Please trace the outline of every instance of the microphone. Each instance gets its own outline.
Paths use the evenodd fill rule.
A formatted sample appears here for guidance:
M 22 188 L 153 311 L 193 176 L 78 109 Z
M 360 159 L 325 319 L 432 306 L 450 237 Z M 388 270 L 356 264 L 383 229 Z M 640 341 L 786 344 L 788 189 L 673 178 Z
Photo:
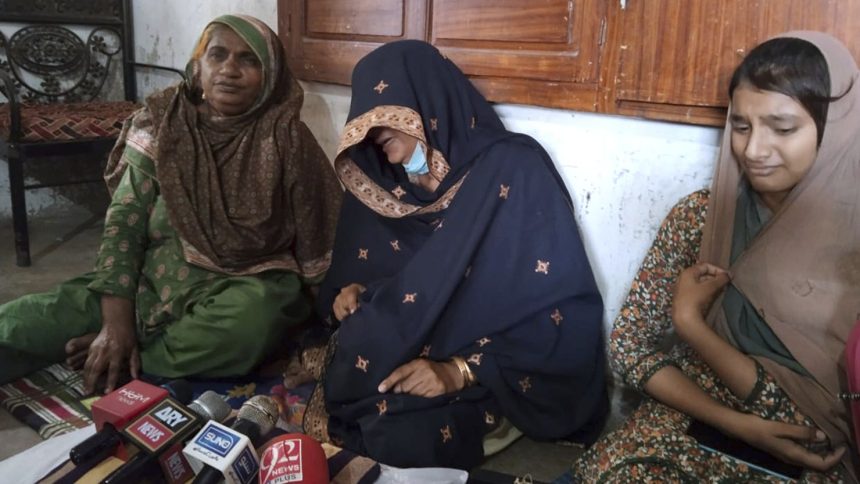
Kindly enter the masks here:
M 100 462 L 113 453 L 122 440 L 121 435 L 117 429 L 122 428 L 130 421 L 169 395 L 184 403 L 191 401 L 191 388 L 189 383 L 183 380 L 174 380 L 160 387 L 138 380 L 134 380 L 94 402 L 92 409 L 93 420 L 96 424 L 97 432 L 71 449 L 70 460 L 77 465 L 82 465 L 88 462 Z
M 141 451 L 101 481 L 102 484 L 112 484 L 137 481 L 150 468 L 150 464 L 192 435 L 206 419 L 224 420 L 230 412 L 230 407 L 213 392 L 207 392 L 187 408 L 169 396 L 127 425 L 121 433 L 129 441 L 134 443 Z M 179 463 L 174 459 L 168 461 L 168 476 L 182 473 Z M 216 400 L 221 400 L 222 405 L 217 405 Z M 202 399 L 207 393 L 212 395 Z
M 271 440 L 266 444 L 260 461 L 259 484 L 276 484 L 291 483 L 314 484 L 329 484 L 329 473 L 326 456 L 321 444 L 314 439 L 304 434 L 293 433 L 279 436 Z
M 186 483 L 194 477 L 194 472 L 182 452 L 183 442 L 178 442 L 158 457 L 158 462 L 162 469 L 165 479 L 171 484 Z M 213 420 L 219 422 L 226 420 L 232 411 L 228 403 L 218 394 L 210 390 L 200 395 L 200 397 L 189 405 L 189 408 L 206 420 Z
M 197 473 L 194 484 L 214 484 L 224 480 L 229 484 L 246 484 L 256 478 L 259 467 L 259 461 L 253 444 L 272 429 L 277 421 L 279 413 L 277 403 L 268 396 L 257 395 L 245 402 L 239 410 L 237 419 L 230 428 L 215 422 L 208 422 L 182 450 Z
M 164 398 L 169 395 L 181 401 L 187 402 L 191 400 L 191 391 L 190 384 L 183 380 L 174 380 L 160 387 L 138 380 L 132 381 L 107 395 L 95 401 L 92 407 L 92 417 L 97 430 L 101 430 L 108 422 L 116 428 L 121 428 L 132 419 Z

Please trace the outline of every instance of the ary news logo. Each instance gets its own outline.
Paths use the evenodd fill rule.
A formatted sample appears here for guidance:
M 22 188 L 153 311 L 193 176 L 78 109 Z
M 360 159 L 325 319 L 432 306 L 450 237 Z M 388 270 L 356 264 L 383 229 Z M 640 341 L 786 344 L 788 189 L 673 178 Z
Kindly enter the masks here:
M 175 432 L 179 431 L 193 420 L 193 416 L 188 411 L 183 409 L 179 406 L 168 400 L 166 400 L 155 407 L 152 415 L 165 425 Z
M 155 450 L 162 444 L 171 438 L 175 434 L 150 414 L 146 414 L 141 418 L 134 422 L 126 431 L 141 444 L 151 450 Z
M 185 467 L 182 454 L 177 452 L 174 452 L 169 455 L 165 462 L 165 467 L 167 470 L 172 481 L 178 481 L 185 472 Z
M 181 448 L 181 444 L 177 444 L 167 451 L 166 456 L 160 463 L 169 481 L 174 483 L 181 482 L 187 482 L 193 478 L 194 474 L 183 454 Z
M 207 450 L 208 450 L 223 458 L 228 454 L 233 447 L 239 441 L 238 437 L 215 426 L 209 424 L 198 436 L 195 443 Z
M 300 481 L 304 480 L 302 464 L 302 443 L 300 439 L 285 439 L 270 446 L 266 449 L 262 457 L 260 464 L 261 475 L 260 484 L 277 484 Z
M 166 400 L 147 412 L 140 418 L 131 424 L 128 430 L 131 436 L 144 446 L 153 451 L 161 446 L 167 444 L 176 434 L 192 423 L 192 415 L 169 400 Z

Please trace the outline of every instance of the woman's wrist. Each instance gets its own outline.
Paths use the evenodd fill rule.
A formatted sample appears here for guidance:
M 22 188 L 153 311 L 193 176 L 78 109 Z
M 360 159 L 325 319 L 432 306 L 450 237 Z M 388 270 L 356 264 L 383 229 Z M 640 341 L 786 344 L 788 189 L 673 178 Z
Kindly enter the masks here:
M 675 331 L 681 339 L 690 344 L 695 339 L 698 329 L 702 328 L 706 324 L 703 317 L 699 314 L 695 312 L 680 312 L 673 316 L 673 324 Z
M 100 303 L 102 315 L 102 324 L 103 328 L 116 329 L 125 329 L 134 327 L 134 301 L 117 296 L 102 294 Z
M 458 356 L 453 356 L 450 361 L 455 365 L 461 375 L 463 384 L 462 388 L 466 388 L 472 386 L 477 382 L 476 377 L 472 371 L 468 364 L 462 357 Z
M 711 425 L 730 437 L 741 440 L 745 440 L 745 430 L 749 429 L 750 424 L 749 419 L 753 415 L 741 412 L 722 405 L 721 409 L 713 414 L 713 421 Z

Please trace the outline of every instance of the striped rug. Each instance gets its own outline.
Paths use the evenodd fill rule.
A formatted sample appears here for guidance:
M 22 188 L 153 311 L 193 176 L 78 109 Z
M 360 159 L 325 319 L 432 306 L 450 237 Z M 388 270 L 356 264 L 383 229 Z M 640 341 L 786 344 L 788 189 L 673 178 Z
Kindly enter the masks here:
M 59 364 L 55 364 L 8 384 L 0 386 L 0 404 L 14 417 L 36 431 L 44 439 L 63 434 L 86 426 L 92 423 L 89 415 L 89 411 L 81 401 L 84 397 L 83 392 L 83 380 L 80 373 L 69 369 Z

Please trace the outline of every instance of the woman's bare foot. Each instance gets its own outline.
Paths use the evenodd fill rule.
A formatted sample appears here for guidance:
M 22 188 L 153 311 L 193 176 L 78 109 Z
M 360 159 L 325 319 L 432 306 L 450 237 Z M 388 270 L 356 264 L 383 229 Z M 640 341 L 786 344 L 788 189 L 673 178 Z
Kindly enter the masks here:
M 82 368 L 86 360 L 90 346 L 97 336 L 97 333 L 92 333 L 70 339 L 65 346 L 66 355 L 67 357 L 65 361 L 66 364 L 73 369 L 77 370 Z

